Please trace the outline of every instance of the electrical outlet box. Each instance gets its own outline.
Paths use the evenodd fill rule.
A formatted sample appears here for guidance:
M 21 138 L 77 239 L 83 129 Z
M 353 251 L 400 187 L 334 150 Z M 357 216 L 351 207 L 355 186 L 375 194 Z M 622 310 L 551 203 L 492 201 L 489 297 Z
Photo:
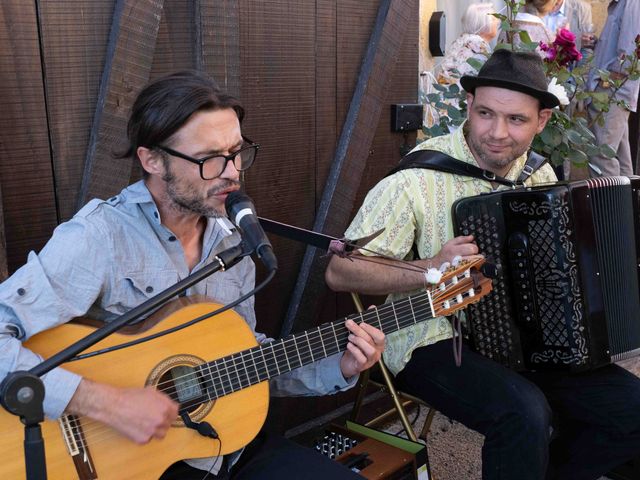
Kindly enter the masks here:
M 393 104 L 391 107 L 391 130 L 395 132 L 405 132 L 418 130 L 422 128 L 423 118 L 423 104 Z

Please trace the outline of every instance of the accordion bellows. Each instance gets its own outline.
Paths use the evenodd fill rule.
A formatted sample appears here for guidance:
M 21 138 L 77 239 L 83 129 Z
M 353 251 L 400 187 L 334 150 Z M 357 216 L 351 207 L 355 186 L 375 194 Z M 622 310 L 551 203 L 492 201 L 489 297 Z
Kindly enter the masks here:
M 498 265 L 501 274 L 494 281 L 494 291 L 466 310 L 466 338 L 473 350 L 518 371 L 553 370 L 584 371 L 640 354 L 640 218 L 640 177 L 605 177 L 582 181 L 500 191 L 462 199 L 453 204 L 454 227 L 457 235 L 474 235 L 481 253 Z

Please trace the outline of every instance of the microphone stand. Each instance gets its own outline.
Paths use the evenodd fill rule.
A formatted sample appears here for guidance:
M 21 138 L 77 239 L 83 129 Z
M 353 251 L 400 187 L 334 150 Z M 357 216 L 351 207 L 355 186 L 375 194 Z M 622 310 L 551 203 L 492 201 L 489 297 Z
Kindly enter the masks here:
M 215 255 L 215 261 L 161 292 L 125 314 L 99 328 L 80 340 L 27 371 L 18 371 L 10 373 L 0 384 L 0 403 L 10 413 L 20 417 L 21 422 L 25 425 L 25 436 L 24 445 L 26 476 L 27 480 L 47 480 L 45 451 L 40 424 L 44 419 L 43 403 L 45 394 L 44 384 L 40 377 L 113 333 L 122 327 L 147 314 L 165 303 L 172 298 L 203 279 L 220 270 L 226 270 L 251 253 L 244 250 L 244 241 L 239 244 Z

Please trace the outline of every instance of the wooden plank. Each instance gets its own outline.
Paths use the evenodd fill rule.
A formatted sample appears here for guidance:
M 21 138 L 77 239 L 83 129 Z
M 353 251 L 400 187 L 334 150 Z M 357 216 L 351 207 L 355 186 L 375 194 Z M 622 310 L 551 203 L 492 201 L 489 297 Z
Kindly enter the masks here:
M 163 10 L 152 59 L 150 78 L 154 79 L 167 74 L 183 70 L 196 68 L 195 54 L 196 48 L 196 36 L 194 26 L 195 2 L 188 0 L 175 0 L 164 3 Z
M 0 103 L 2 110 L 0 117 L 0 178 L 6 237 L 7 261 L 9 272 L 13 271 L 24 263 L 29 250 L 42 248 L 57 223 L 50 149 L 48 134 L 36 8 L 35 3 L 18 0 L 8 0 L 0 3 Z
M 197 38 L 196 43 L 196 67 L 213 77 L 222 89 L 235 96 L 239 96 L 241 92 L 240 69 L 240 2 L 236 0 L 196 0 L 196 17 L 195 21 Z M 252 25 L 257 18 L 246 16 L 244 26 Z M 246 35 L 246 39 L 255 38 Z M 244 7 L 247 11 L 249 6 Z
M 371 147 L 375 130 L 371 127 L 378 124 L 390 85 L 391 73 L 396 62 L 409 22 L 417 21 L 415 0 L 381 0 L 375 24 L 362 62 L 358 81 L 340 137 L 330 172 L 312 229 L 334 236 L 340 236 L 347 226 L 355 198 Z M 306 251 L 291 299 L 281 334 L 290 333 L 295 322 L 296 330 L 309 328 L 313 324 L 326 287 L 324 281 L 324 271 L 326 267 L 326 252 L 321 252 L 310 246 Z
M 149 81 L 163 4 L 163 0 L 117 0 L 115 7 L 101 82 L 86 158 L 79 198 L 79 207 L 92 198 L 107 198 L 128 185 L 131 178 L 132 158 L 117 159 L 113 158 L 113 152 L 123 149 L 126 144 L 126 124 L 130 108 L 137 94 Z
M 8 277 L 7 261 L 6 248 L 6 240 L 4 226 L 4 218 L 2 204 L 2 191 L 0 187 L 0 283 Z
M 246 190 L 253 199 L 259 214 L 282 222 L 302 225 L 311 225 L 315 212 L 314 198 L 315 178 L 315 77 L 316 7 L 314 2 L 303 2 L 292 0 L 267 0 L 259 2 L 248 0 L 240 2 L 240 30 L 242 84 L 240 97 L 248 109 L 243 128 L 244 134 L 262 145 L 255 164 L 246 174 Z M 265 290 L 256 296 L 256 306 L 261 330 L 273 335 L 279 333 L 288 302 L 287 292 L 291 291 L 304 249 L 303 245 L 273 236 L 272 240 L 279 263 L 279 272 Z M 258 278 L 263 278 L 263 268 L 258 264 Z
M 107 43 L 115 1 L 96 2 L 91 0 L 66 0 L 62 2 L 38 0 L 37 4 L 45 75 L 45 89 L 55 180 L 55 188 L 59 221 L 67 221 L 76 211 L 86 152 L 89 141 L 90 127 L 94 113 L 105 57 Z

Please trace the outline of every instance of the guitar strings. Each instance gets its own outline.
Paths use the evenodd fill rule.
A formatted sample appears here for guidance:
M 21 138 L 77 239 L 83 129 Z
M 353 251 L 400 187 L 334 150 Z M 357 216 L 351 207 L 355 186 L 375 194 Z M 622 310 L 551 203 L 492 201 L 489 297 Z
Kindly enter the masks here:
M 396 308 L 394 314 L 395 315 L 408 313 L 410 309 L 413 315 L 417 317 L 418 316 L 428 310 L 430 310 L 430 305 L 428 309 L 422 308 L 415 308 L 410 305 L 408 308 L 404 306 L 401 308 Z M 317 346 L 318 342 L 314 347 L 310 342 L 311 353 L 303 360 L 302 357 L 299 357 L 302 363 L 301 366 L 311 359 L 313 362 L 313 358 L 318 356 L 317 354 L 321 353 Z M 436 290 L 433 297 L 436 302 L 442 297 L 445 296 L 444 293 L 451 289 L 450 287 L 454 286 L 453 282 L 449 282 L 444 290 Z M 381 313 L 384 315 L 386 314 L 385 310 L 390 310 L 393 308 L 388 304 L 381 307 L 377 308 L 378 312 L 371 310 L 363 313 L 373 316 L 373 313 Z M 345 327 L 344 331 L 339 333 L 339 339 L 336 335 L 337 342 L 346 343 L 349 333 Z M 282 356 L 286 356 L 286 350 L 284 350 L 278 353 L 282 355 L 279 358 L 277 353 L 274 360 L 281 364 Z M 224 360 L 226 372 L 227 377 L 229 377 L 229 366 L 226 364 L 235 360 L 232 358 L 228 360 Z M 389 320 L 385 319 L 387 326 L 391 325 L 394 321 L 394 319 Z M 426 294 L 420 294 L 411 298 L 415 301 L 417 299 L 414 297 L 426 297 Z M 221 377 L 218 378 L 225 384 L 228 383 Z M 229 384 L 233 389 L 233 381 L 229 380 Z M 87 429 L 85 433 L 87 435 L 91 433 L 90 429 Z M 286 340 L 293 342 L 296 338 L 290 338 Z M 232 365 L 238 374 L 235 363 Z M 365 322 L 364 315 L 359 315 L 363 317 L 362 320 Z M 265 370 L 267 367 L 266 363 L 264 363 Z M 326 327 L 328 325 L 325 325 L 318 328 Z M 314 357 L 313 352 L 315 351 L 316 355 Z M 322 343 L 322 338 L 319 342 Z M 455 285 L 456 286 L 459 288 L 459 285 Z M 209 398 L 210 401 L 213 398 Z M 95 422 L 99 424 L 101 422 Z M 163 389 L 158 389 L 161 391 Z
M 406 314 L 411 310 L 413 316 L 418 317 L 419 315 L 428 311 L 430 312 L 430 305 L 427 305 L 428 308 L 416 308 L 411 306 L 410 304 L 408 308 L 404 305 L 399 308 L 395 308 L 394 315 L 395 317 L 399 314 Z M 445 296 L 445 293 L 453 287 L 460 288 L 460 283 L 454 284 L 451 280 L 443 290 L 435 290 L 433 299 L 437 303 L 441 298 Z M 374 312 L 379 317 L 377 314 L 381 312 L 384 315 L 389 312 L 384 312 L 384 310 L 392 310 L 393 308 L 389 303 L 380 307 L 376 309 L 379 311 L 371 310 L 355 316 L 361 316 L 363 321 L 365 321 L 364 316 L 366 314 L 372 317 Z M 311 351 L 308 356 L 305 356 L 305 358 L 299 357 L 301 363 L 300 367 L 310 361 L 313 361 L 314 357 L 316 357 L 319 355 L 313 355 L 314 350 L 318 354 L 322 353 L 317 347 L 317 341 L 315 346 L 310 344 Z M 345 328 L 343 332 L 336 334 L 336 341 L 341 344 L 346 344 L 348 338 L 349 332 Z M 99 427 L 103 425 L 101 422 L 93 421 L 91 419 L 87 419 L 90 421 L 84 422 L 87 427 L 91 424 L 95 424 Z M 87 437 L 92 436 L 96 429 L 86 428 L 84 433 Z M 395 321 L 397 324 L 397 319 L 385 319 L 383 323 L 389 326 Z M 412 300 L 416 301 L 416 297 L 426 297 L 426 294 L 421 294 L 412 297 Z M 275 360 L 277 362 L 281 362 L 282 356 L 279 358 L 276 353 Z M 230 378 L 228 365 L 225 365 L 226 371 L 227 369 L 226 375 Z M 231 358 L 232 359 L 226 360 L 225 358 L 224 363 L 226 364 L 235 360 Z M 278 353 L 286 356 L 286 349 Z M 236 374 L 238 373 L 235 363 L 231 364 L 236 370 Z M 229 384 L 233 389 L 233 381 L 229 380 Z M 294 341 L 296 338 L 290 338 L 286 341 Z M 227 382 L 221 377 L 218 378 L 224 383 Z M 267 365 L 265 360 L 264 366 L 266 370 L 268 369 Z M 210 396 L 208 400 L 213 400 Z M 322 338 L 319 342 L 322 343 Z M 461 294 L 466 295 L 464 292 Z M 394 305 L 397 307 L 399 305 Z M 161 391 L 163 389 L 158 389 Z M 95 441 L 95 436 L 93 440 Z M 323 326 L 318 327 L 322 328 Z M 407 304 L 410 302 L 406 302 Z
M 101 422 L 92 419 L 88 417 L 82 417 L 74 416 L 77 426 L 72 427 L 73 434 L 76 439 L 84 434 L 87 444 L 95 445 L 108 440 L 120 434 L 116 431 Z M 230 393 L 237 391 L 233 387 L 233 380 L 231 380 L 232 371 L 229 366 L 231 360 L 224 360 L 226 375 L 220 375 L 218 379 Z M 262 365 L 256 368 L 264 368 L 267 372 L 275 363 L 284 364 L 284 359 L 286 352 L 278 349 L 274 359 L 270 362 L 265 360 L 257 362 Z M 341 346 L 346 344 L 348 340 L 349 330 L 344 331 L 336 334 L 335 339 Z M 301 360 L 303 365 L 307 362 L 311 362 L 313 354 L 303 354 Z M 430 307 L 414 309 L 416 316 L 430 311 Z M 388 318 L 382 321 L 382 325 L 388 327 L 396 323 L 392 318 Z M 321 340 L 315 344 L 317 358 L 322 355 L 322 350 L 320 346 Z M 208 395 L 208 401 L 216 399 Z M 401 314 L 406 313 L 399 310 L 395 310 Z M 164 391 L 164 388 L 158 388 L 159 391 Z M 390 307 L 383 310 L 391 311 Z M 82 419 L 82 423 L 80 426 L 80 419 Z M 404 309 L 409 312 L 409 308 Z M 381 316 L 385 313 L 381 311 Z
M 81 439 L 78 441 L 84 445 L 86 439 L 86 444 L 98 444 L 121 434 L 104 424 L 88 417 L 74 417 L 74 423 L 79 424 L 80 419 L 82 419 L 82 425 L 74 426 L 72 427 L 72 431 L 76 439 Z M 339 341 L 346 343 L 348 335 L 345 333 L 340 335 Z M 311 363 L 313 356 L 309 355 L 305 360 L 305 362 Z M 84 435 L 84 440 L 82 439 L 82 435 Z M 390 320 L 388 324 L 392 323 Z
M 397 317 L 411 312 L 413 317 L 417 319 L 421 314 L 428 313 L 432 316 L 435 315 L 431 311 L 431 305 L 427 304 L 426 307 L 420 307 L 416 308 L 413 303 L 420 300 L 428 299 L 427 293 L 415 295 L 391 304 L 387 304 L 365 312 L 347 317 L 356 320 L 352 317 L 360 317 L 365 322 L 364 315 L 371 317 L 377 315 L 379 325 L 384 329 L 383 324 L 389 327 L 394 323 L 399 324 Z M 71 429 L 75 439 L 84 445 L 85 439 L 88 444 L 91 436 L 91 443 L 98 443 L 112 437 L 120 434 L 106 425 L 100 422 L 87 417 L 80 417 L 72 416 L 74 424 Z M 312 346 L 312 342 L 308 342 L 310 350 L 308 355 L 303 359 L 298 350 L 298 356 L 301 363 L 300 366 L 313 362 L 314 358 L 325 357 L 320 355 L 326 350 L 322 338 Z M 458 278 L 458 275 L 454 275 L 445 284 L 445 289 L 432 289 L 434 303 L 440 302 L 442 298 L 448 296 L 448 292 L 453 288 L 460 288 L 461 282 L 453 282 L 453 278 Z M 274 359 L 278 370 L 279 368 L 277 365 L 283 357 L 287 357 L 286 346 L 283 344 L 287 341 L 295 342 L 295 335 L 292 337 L 279 342 L 283 350 L 275 354 Z M 342 325 L 343 329 L 340 333 L 336 333 L 334 328 L 334 335 L 336 343 L 341 346 L 347 343 L 350 332 Z M 228 362 L 235 362 L 233 358 L 221 359 L 225 365 L 226 375 L 229 379 L 229 386 L 233 389 L 234 386 L 229 373 Z M 380 314 L 387 315 L 391 309 L 393 312 L 393 318 L 380 319 Z M 317 327 L 319 331 L 324 327 L 335 327 L 335 322 Z M 266 372 L 268 370 L 268 366 L 265 358 L 262 362 Z M 464 297 L 470 294 L 464 291 L 459 293 Z M 219 375 L 218 379 L 224 384 L 227 382 Z M 233 363 L 232 365 L 238 375 L 237 366 Z M 259 362 L 253 365 L 257 372 Z M 79 419 L 83 419 L 82 426 L 79 425 Z M 210 401 L 216 399 L 209 395 L 208 396 Z M 101 433 L 110 433 L 109 435 L 101 435 Z M 322 349 L 317 348 L 318 345 L 322 345 Z M 342 352 L 342 346 L 341 349 L 334 353 Z M 410 323 L 400 328 L 412 325 Z M 257 348 L 268 345 L 269 344 L 264 344 Z M 158 391 L 164 391 L 161 387 Z M 172 384 L 174 382 L 163 382 Z M 269 377 L 261 381 L 266 381 Z M 240 387 L 244 388 L 240 382 Z M 192 373 L 184 376 L 193 375 Z M 317 355 L 313 355 L 314 351 Z
M 336 326 L 336 322 L 322 325 L 317 328 L 320 335 L 319 341 L 309 341 L 309 331 L 285 339 L 262 345 L 244 352 L 239 352 L 227 358 L 202 365 L 209 369 L 209 376 L 216 379 L 222 390 L 222 396 L 216 391 L 216 397 L 223 396 L 237 390 L 236 385 L 241 389 L 269 378 L 267 361 L 254 358 L 254 353 L 273 344 L 271 355 L 275 361 L 272 366 L 279 370 L 280 364 L 285 365 L 282 360 L 286 361 L 286 371 L 297 368 L 319 357 L 323 358 L 327 356 L 325 344 L 325 333 Z M 391 322 L 385 322 L 389 326 L 395 322 L 398 329 L 403 328 L 416 322 L 416 318 L 427 312 L 430 316 L 435 316 L 430 310 L 430 304 L 424 308 L 418 303 L 427 299 L 426 294 L 412 296 L 407 299 L 384 305 L 376 310 L 365 312 L 347 317 L 357 321 L 357 317 L 375 326 L 375 317 L 373 323 L 363 316 L 373 317 L 377 316 L 380 327 L 384 330 L 380 317 L 380 312 L 384 317 L 392 310 Z M 436 304 L 445 296 L 449 295 L 449 286 L 444 290 L 434 290 L 434 300 Z M 343 334 L 349 335 L 349 331 L 342 324 L 339 336 L 333 331 L 336 343 L 342 342 L 346 344 Z M 254 371 L 257 381 L 252 381 L 253 374 L 249 370 L 245 361 L 245 352 Z M 398 321 L 398 317 L 405 317 L 409 312 L 414 321 Z M 294 347 L 297 354 L 299 365 L 291 367 L 291 363 L 296 364 L 295 356 L 290 355 Z M 246 386 L 238 369 L 239 362 L 244 372 L 244 376 L 248 382 Z M 301 339 L 305 359 L 300 354 L 297 341 Z M 452 282 L 450 286 L 455 285 L 458 289 L 465 284 L 464 280 L 456 285 Z M 343 350 L 342 346 L 338 344 L 338 351 L 332 352 L 333 345 L 329 348 L 333 354 Z M 236 383 L 231 379 L 231 373 L 239 379 Z M 213 367 L 217 367 L 217 373 L 213 372 Z M 288 361 L 291 356 L 292 362 Z M 322 332 L 323 327 L 326 331 Z
M 386 304 L 378 308 L 378 312 L 386 313 L 385 310 L 401 308 L 405 310 L 401 313 L 405 313 L 409 310 L 413 310 L 413 303 L 427 299 L 427 293 L 423 294 L 419 294 L 397 301 L 392 304 Z M 454 282 L 454 276 L 450 277 L 443 290 L 432 288 L 431 293 L 435 294 L 434 295 L 433 299 L 436 303 L 441 297 L 449 295 L 449 290 L 451 286 L 459 288 L 462 282 Z M 285 351 L 281 352 L 286 356 L 287 341 L 294 345 L 293 346 L 297 348 L 296 340 L 300 339 L 301 335 L 296 338 L 294 334 L 293 336 L 280 340 L 274 341 L 274 347 L 277 346 L 281 347 Z M 240 356 L 240 361 L 244 364 L 243 352 L 237 352 L 236 354 L 230 355 L 228 360 L 225 360 L 225 369 L 229 369 L 226 363 L 230 362 L 235 362 Z M 322 327 L 327 329 L 335 327 L 336 323 L 340 323 L 340 321 L 321 325 L 318 329 L 322 336 L 325 335 L 320 331 Z M 469 264 L 464 265 L 467 272 L 472 267 L 474 262 L 470 262 Z M 346 318 L 351 318 L 360 316 L 362 315 L 356 314 Z M 464 277 L 464 272 L 459 276 L 462 276 L 463 281 L 469 277 Z M 259 349 L 268 344 L 264 344 L 255 348 Z M 231 365 L 237 370 L 235 363 Z M 174 382 L 170 380 L 166 382 L 170 384 Z M 394 317 L 397 317 L 397 312 L 394 312 Z M 206 365 L 215 363 L 217 361 L 213 361 Z M 163 383 L 162 382 L 157 385 L 162 387 Z M 312 355 L 315 351 L 315 348 L 312 349 Z M 456 279 L 459 280 L 458 275 L 455 275 Z M 223 390 L 223 395 L 228 393 Z M 254 354 L 253 348 L 246 353 L 253 351 Z M 193 375 L 193 373 L 190 373 L 186 376 Z M 319 340 L 324 343 L 322 338 Z M 405 304 L 408 304 L 408 310 L 407 308 Z M 408 325 L 403 325 L 401 328 Z M 177 377 L 175 380 L 181 377 Z
M 245 389 L 238 367 L 239 363 L 248 382 L 247 386 L 268 379 L 268 375 L 262 379 L 259 369 L 264 373 L 268 372 L 267 362 L 265 358 L 256 360 L 255 354 L 272 345 L 272 355 L 275 360 L 274 364 L 278 370 L 282 359 L 286 361 L 287 371 L 303 366 L 309 358 L 313 361 L 317 357 L 323 358 L 327 356 L 326 352 L 325 335 L 330 329 L 334 329 L 333 336 L 337 343 L 343 341 L 342 335 L 335 332 L 336 322 L 322 325 L 317 328 L 320 335 L 319 342 L 312 337 L 313 342 L 309 340 L 308 331 L 297 336 L 293 336 L 256 347 L 243 352 L 238 352 L 226 358 L 201 365 L 208 368 L 210 377 L 215 377 L 222 390 L 222 396 L 216 391 L 217 397 L 223 396 L 236 390 L 235 385 Z M 379 307 L 376 313 L 380 327 L 384 329 L 379 318 L 379 313 L 386 315 L 389 310 L 394 310 L 391 323 L 395 322 L 398 330 L 416 321 L 404 322 L 402 326 L 396 317 L 411 313 L 414 318 L 431 308 L 429 304 L 426 309 L 419 307 L 419 302 L 428 298 L 425 294 L 412 296 L 406 303 L 395 302 L 393 306 L 389 304 Z M 303 348 L 309 350 L 309 355 L 303 361 L 297 343 L 301 338 L 303 342 Z M 255 378 L 259 381 L 253 382 L 250 377 L 254 376 L 249 371 L 245 358 L 245 352 L 255 372 Z M 291 368 L 290 356 L 295 365 L 295 356 L 289 355 L 289 350 L 293 351 L 294 347 L 299 361 L 298 367 Z M 435 291 L 434 299 L 437 303 L 443 295 L 449 291 L 448 287 L 443 291 Z M 361 313 L 347 317 L 357 321 L 357 317 L 361 317 L 361 321 L 367 321 Z M 234 369 L 239 382 L 231 381 L 230 376 Z M 348 335 L 349 333 L 344 326 L 340 325 L 341 330 Z M 374 317 L 372 312 L 364 312 L 370 317 Z M 217 375 L 213 371 L 213 367 L 218 367 Z M 331 353 L 336 353 L 342 350 L 341 345 L 338 345 L 338 351 Z M 186 375 L 197 376 L 196 371 Z M 161 382 L 158 387 L 166 386 Z M 229 378 L 228 383 L 224 378 L 225 376 Z M 226 391 L 229 386 L 231 391 Z M 367 323 L 375 324 L 375 321 Z M 169 384 L 173 383 L 170 379 Z M 433 316 L 430 312 L 426 312 Z M 330 346 L 330 350 L 334 347 Z

